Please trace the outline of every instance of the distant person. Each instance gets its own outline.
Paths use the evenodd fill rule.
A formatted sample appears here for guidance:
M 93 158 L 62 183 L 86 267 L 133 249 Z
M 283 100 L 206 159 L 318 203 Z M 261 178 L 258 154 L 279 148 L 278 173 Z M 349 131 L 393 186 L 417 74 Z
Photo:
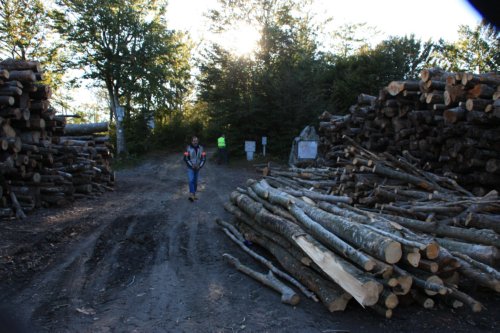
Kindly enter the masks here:
M 197 137 L 193 136 L 191 140 L 191 144 L 187 147 L 184 153 L 184 160 L 187 165 L 188 169 L 189 191 L 189 200 L 192 202 L 198 199 L 196 196 L 199 171 L 204 165 L 206 160 L 206 154 L 203 150 L 203 146 L 199 145 L 199 141 Z
M 217 141 L 218 145 L 218 164 L 225 163 L 223 164 L 228 164 L 228 158 L 226 146 L 225 136 L 223 133 L 218 139 Z

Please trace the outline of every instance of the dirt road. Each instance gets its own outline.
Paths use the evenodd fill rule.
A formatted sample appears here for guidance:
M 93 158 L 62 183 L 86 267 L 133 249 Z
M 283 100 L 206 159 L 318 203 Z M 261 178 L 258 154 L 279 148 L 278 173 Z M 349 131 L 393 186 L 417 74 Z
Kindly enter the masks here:
M 27 221 L 0 221 L 0 294 L 5 308 L 15 313 L 19 321 L 26 324 L 31 332 L 335 332 L 346 330 L 352 332 L 422 331 L 431 330 L 456 332 L 486 331 L 498 329 L 498 296 L 491 295 L 486 304 L 494 307 L 478 315 L 472 315 L 466 310 L 454 312 L 447 308 L 430 311 L 411 306 L 398 312 L 391 321 L 384 320 L 352 303 L 344 313 L 331 314 L 322 305 L 303 298 L 299 306 L 293 307 L 281 304 L 278 295 L 239 273 L 222 260 L 221 253 L 228 252 L 237 256 L 244 262 L 262 271 L 222 233 L 214 222 L 216 217 L 230 218 L 222 207 L 229 193 L 250 177 L 259 177 L 250 166 L 218 166 L 210 162 L 201 172 L 200 199 L 194 203 L 187 201 L 187 173 L 178 153 L 152 156 L 138 167 L 118 172 L 115 192 L 106 194 L 96 200 L 82 200 L 67 208 L 43 210 L 30 216 Z

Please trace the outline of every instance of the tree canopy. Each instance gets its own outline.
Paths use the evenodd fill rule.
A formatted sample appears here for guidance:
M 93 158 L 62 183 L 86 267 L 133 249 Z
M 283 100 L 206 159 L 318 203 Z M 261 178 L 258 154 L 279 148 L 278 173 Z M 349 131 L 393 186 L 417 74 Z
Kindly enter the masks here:
M 197 134 L 203 138 L 214 139 L 224 131 L 231 147 L 239 149 L 244 140 L 260 140 L 261 135 L 269 138 L 269 151 L 282 156 L 287 154 L 292 140 L 306 125 L 314 124 L 322 111 L 345 113 L 360 93 L 377 95 L 379 89 L 393 80 L 417 79 L 423 67 L 436 66 L 453 71 L 483 72 L 498 71 L 500 59 L 500 41 L 498 32 L 494 26 L 482 22 L 477 27 L 461 26 L 459 32 L 460 38 L 455 42 L 418 40 L 414 35 L 389 37 L 375 45 L 371 41 L 377 29 L 362 22 L 343 25 L 328 35 L 323 32 L 321 25 L 308 10 L 312 0 L 219 0 L 219 6 L 207 14 L 211 20 L 210 31 L 218 33 L 233 29 L 243 23 L 257 28 L 261 37 L 253 53 L 239 56 L 224 44 L 212 43 L 201 52 L 194 67 L 189 33 L 170 30 L 165 14 L 169 4 L 164 0 L 56 0 L 46 3 L 39 0 L 0 0 L 0 57 L 41 60 L 50 75 L 47 82 L 55 88 L 62 82 L 63 69 L 73 68 L 83 72 L 83 77 L 106 91 L 109 104 L 109 118 L 116 126 L 117 153 L 145 151 L 153 140 L 163 144 Z M 119 106 L 124 108 L 124 118 L 118 118 Z M 154 122 L 158 125 L 152 133 L 150 125 Z
M 174 31 L 167 29 L 166 23 L 162 18 L 165 11 L 165 4 L 159 1 L 131 0 L 56 0 L 59 8 L 53 12 L 58 31 L 67 39 L 75 55 L 73 64 L 86 69 L 84 77 L 96 80 L 106 88 L 109 97 L 111 117 L 117 119 L 117 153 L 126 153 L 125 130 L 122 126 L 122 120 L 117 111 L 118 106 L 126 106 L 124 122 L 131 121 L 136 110 L 140 113 L 142 122 L 148 122 L 159 105 L 176 106 L 180 96 L 186 89 L 189 68 L 187 56 L 188 51 L 180 36 Z
M 439 43 L 439 47 L 433 55 L 435 65 L 451 71 L 464 71 L 477 73 L 495 71 L 499 71 L 500 67 L 500 35 L 497 29 L 492 25 L 483 21 L 474 28 L 462 25 L 459 29 L 459 39 L 453 43 L 447 43 L 442 40 Z

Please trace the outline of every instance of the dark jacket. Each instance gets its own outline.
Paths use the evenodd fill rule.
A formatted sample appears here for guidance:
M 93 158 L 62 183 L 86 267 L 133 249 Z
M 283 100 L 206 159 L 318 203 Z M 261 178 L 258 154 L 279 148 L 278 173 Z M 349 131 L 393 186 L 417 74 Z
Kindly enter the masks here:
M 190 144 L 186 149 L 184 153 L 184 160 L 188 167 L 192 169 L 200 169 L 204 166 L 206 159 L 206 154 L 203 149 L 204 148 L 200 145 L 196 146 L 196 147 Z

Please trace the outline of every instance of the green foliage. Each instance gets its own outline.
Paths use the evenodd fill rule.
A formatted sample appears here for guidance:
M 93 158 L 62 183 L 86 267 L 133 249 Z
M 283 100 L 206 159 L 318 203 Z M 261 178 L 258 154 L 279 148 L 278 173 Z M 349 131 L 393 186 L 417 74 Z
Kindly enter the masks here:
M 44 35 L 46 32 L 48 22 L 46 10 L 41 0 L 0 0 L 0 51 L 12 58 L 27 60 L 31 56 L 36 55 L 39 51 L 45 39 Z
M 166 27 L 166 23 L 162 18 L 165 12 L 165 4 L 160 1 L 132 0 L 56 0 L 59 7 L 53 14 L 57 29 L 68 41 L 74 53 L 73 66 L 86 69 L 85 78 L 97 80 L 106 89 L 111 107 L 111 118 L 116 118 L 116 107 L 125 106 L 124 132 L 134 140 L 137 132 L 147 135 L 147 122 L 153 118 L 160 117 L 157 113 L 165 114 L 178 108 L 183 96 L 186 92 L 189 76 L 189 66 L 188 62 L 189 50 L 182 36 Z M 117 130 L 117 148 L 119 152 L 126 152 L 125 138 Z
M 304 125 L 315 121 L 325 107 L 323 95 L 325 94 L 322 78 L 323 63 L 317 56 L 317 44 L 314 37 L 315 29 L 307 15 L 300 16 L 300 7 L 306 2 L 288 1 L 255 1 L 224 2 L 225 10 L 212 13 L 212 17 L 217 19 L 214 30 L 219 31 L 225 29 L 225 24 L 233 24 L 235 20 L 245 19 L 261 26 L 261 38 L 258 49 L 252 58 L 236 57 L 216 44 L 206 51 L 205 57 L 200 66 L 199 99 L 207 104 L 207 113 L 210 119 L 208 132 L 213 139 L 223 131 L 239 148 L 245 140 L 260 140 L 261 136 L 269 137 L 269 150 L 287 155 L 292 140 L 300 131 Z
M 239 58 L 217 45 L 212 46 L 206 53 L 200 68 L 199 99 L 206 103 L 206 112 L 209 118 L 209 136 L 217 135 L 223 132 L 240 145 L 245 139 L 260 142 L 261 135 L 269 137 L 269 150 L 284 155 L 288 154 L 291 141 L 304 126 L 316 123 L 318 115 L 326 110 L 337 113 L 345 113 L 350 105 L 356 103 L 356 98 L 361 92 L 377 95 L 380 88 L 393 80 L 415 79 L 428 60 L 434 44 L 430 42 L 424 43 L 414 37 L 392 37 L 370 50 L 366 39 L 356 37 L 356 30 L 363 28 L 364 24 L 344 26 L 334 37 L 338 39 L 339 54 L 326 54 L 319 52 L 316 35 L 317 29 L 300 9 L 305 6 L 303 1 L 246 1 L 224 2 L 223 11 L 211 12 L 217 21 L 214 30 L 221 31 L 235 20 L 247 19 L 261 25 L 261 38 L 259 48 L 252 57 Z
M 0 0 L 0 54 L 14 59 L 31 60 L 36 60 L 41 62 L 44 72 L 44 83 L 50 85 L 54 93 L 57 93 L 57 89 L 62 85 L 62 78 L 67 60 L 62 41 L 58 38 L 51 27 L 51 21 L 49 17 L 49 12 L 43 2 L 39 0 Z
M 338 57 L 344 58 L 355 55 L 361 50 L 369 48 L 369 41 L 379 33 L 375 27 L 367 26 L 367 23 L 351 23 L 343 25 L 331 33 L 333 47 L 332 50 Z
M 434 57 L 434 65 L 452 71 L 464 71 L 468 72 L 481 73 L 493 71 L 498 71 L 500 67 L 500 35 L 496 28 L 490 24 L 483 22 L 472 29 L 467 26 L 461 26 L 459 30 L 459 40 L 454 43 L 450 43 L 440 40 L 440 46 L 433 55 Z
M 335 57 L 330 73 L 332 85 L 332 92 L 330 98 L 330 110 L 339 113 L 346 113 L 350 105 L 356 103 L 356 98 L 361 92 L 377 96 L 380 88 L 395 80 L 402 80 L 417 79 L 420 72 L 429 62 L 431 52 L 435 46 L 432 42 L 423 42 L 412 36 L 392 37 L 380 43 L 373 49 L 363 51 L 348 57 Z
M 188 119 L 180 113 L 174 113 L 166 123 L 159 127 L 155 128 L 151 138 L 151 148 L 158 149 L 169 147 L 181 149 L 191 141 L 190 138 L 194 135 L 199 137 L 201 143 L 205 144 L 206 140 L 206 136 L 204 132 L 204 127 L 202 123 L 199 119 Z
M 77 124 L 82 124 L 90 122 L 85 113 L 86 112 L 80 111 L 76 111 L 75 110 L 74 115 L 78 117 L 74 117 L 70 118 L 68 122 L 70 123 Z

